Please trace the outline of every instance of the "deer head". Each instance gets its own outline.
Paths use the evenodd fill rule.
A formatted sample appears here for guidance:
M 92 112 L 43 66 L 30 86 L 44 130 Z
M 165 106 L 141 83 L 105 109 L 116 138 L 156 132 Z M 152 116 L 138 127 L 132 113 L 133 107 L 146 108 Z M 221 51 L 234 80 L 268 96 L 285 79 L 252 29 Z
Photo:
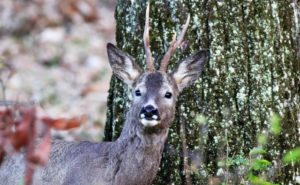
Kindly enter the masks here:
M 174 70 L 170 73 L 167 72 L 167 67 L 171 57 L 177 48 L 182 42 L 189 23 L 190 18 L 189 15 L 186 22 L 184 25 L 182 30 L 177 39 L 175 37 L 171 43 L 169 48 L 162 60 L 159 70 L 154 70 L 153 60 L 151 55 L 149 33 L 149 4 L 146 11 L 146 18 L 143 38 L 146 58 L 146 70 L 144 71 L 134 62 L 134 58 L 119 49 L 112 44 L 107 45 L 108 58 L 114 74 L 125 83 L 132 87 L 132 94 L 133 98 L 131 110 L 135 113 L 135 119 L 139 120 L 139 123 L 145 127 L 153 127 L 158 126 L 164 128 L 168 128 L 174 117 L 176 100 L 180 92 L 194 82 L 200 75 L 204 65 L 208 58 L 208 54 L 207 50 L 201 50 L 193 54 L 180 62 Z

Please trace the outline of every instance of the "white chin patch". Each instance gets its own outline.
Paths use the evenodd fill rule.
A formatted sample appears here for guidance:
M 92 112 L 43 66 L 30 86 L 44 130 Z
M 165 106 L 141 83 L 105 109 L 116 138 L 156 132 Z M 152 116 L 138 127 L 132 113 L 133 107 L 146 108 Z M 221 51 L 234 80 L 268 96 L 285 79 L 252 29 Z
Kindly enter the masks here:
M 156 126 L 159 122 L 156 120 L 150 120 L 144 119 L 140 119 L 141 122 L 144 126 L 149 127 Z

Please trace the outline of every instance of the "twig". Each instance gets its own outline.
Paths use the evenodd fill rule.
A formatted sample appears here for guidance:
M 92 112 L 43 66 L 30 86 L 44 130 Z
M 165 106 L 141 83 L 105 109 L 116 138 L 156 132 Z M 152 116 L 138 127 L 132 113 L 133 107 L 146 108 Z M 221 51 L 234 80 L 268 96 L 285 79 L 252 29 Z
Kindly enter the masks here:
M 192 185 L 191 174 L 190 165 L 189 167 L 188 160 L 188 155 L 187 146 L 185 130 L 185 123 L 183 120 L 180 125 L 180 134 L 182 142 L 183 155 L 184 159 L 183 158 L 184 166 L 185 180 L 185 184 L 188 185 Z
M 0 82 L 2 94 L 2 100 L 6 100 L 6 94 L 5 96 L 6 88 L 6 87 L 2 79 L 0 77 Z
M 226 184 L 228 184 L 229 178 L 228 180 L 229 168 L 228 163 L 229 151 L 229 147 L 228 138 L 227 127 L 225 130 L 226 147 L 226 166 L 225 164 L 226 168 L 226 175 L 225 173 Z

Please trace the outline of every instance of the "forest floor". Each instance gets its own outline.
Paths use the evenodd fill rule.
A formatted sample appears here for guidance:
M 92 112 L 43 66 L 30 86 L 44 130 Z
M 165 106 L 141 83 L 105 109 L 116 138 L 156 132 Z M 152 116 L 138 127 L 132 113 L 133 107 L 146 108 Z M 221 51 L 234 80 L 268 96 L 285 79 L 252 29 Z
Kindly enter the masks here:
M 106 102 L 111 74 L 106 54 L 106 42 L 114 42 L 115 30 L 114 10 L 115 0 L 63 0 L 34 0 L 30 1 L 8 0 L 0 0 L 0 85 L 1 90 L 0 99 L 8 101 L 28 102 L 34 101 L 38 108 L 38 112 L 54 118 L 65 117 L 75 117 L 83 115 L 87 116 L 85 123 L 79 128 L 68 131 L 54 132 L 55 136 L 70 140 L 76 139 L 97 141 L 102 139 L 106 113 Z

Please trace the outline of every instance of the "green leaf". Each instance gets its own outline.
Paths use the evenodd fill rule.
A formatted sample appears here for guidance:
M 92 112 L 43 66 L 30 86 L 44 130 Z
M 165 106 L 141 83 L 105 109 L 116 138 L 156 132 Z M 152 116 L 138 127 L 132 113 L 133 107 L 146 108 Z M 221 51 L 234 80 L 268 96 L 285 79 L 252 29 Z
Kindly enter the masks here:
M 0 58 L 0 69 L 2 69 L 6 66 L 5 65 L 3 61 L 2 62 Z
M 250 149 L 249 155 L 250 155 L 265 154 L 266 152 L 263 148 L 259 147 L 254 147 L 251 151 Z
M 227 166 L 228 167 L 235 166 L 248 165 L 248 160 L 246 159 L 241 155 L 238 155 L 233 158 L 229 157 L 227 159 L 218 161 L 218 166 L 221 167 Z
M 219 166 L 217 167 L 222 167 L 226 166 L 226 161 L 222 160 L 220 160 L 221 161 L 218 161 L 217 165 Z
M 252 164 L 251 169 L 258 171 L 260 171 L 264 170 L 271 165 L 271 162 L 267 161 L 269 160 L 261 159 L 255 159 Z
M 280 116 L 279 116 L 276 114 L 272 114 L 270 121 L 270 128 L 271 134 L 272 132 L 275 136 L 276 135 L 280 134 L 281 130 L 281 120 Z
M 205 116 L 201 114 L 197 114 L 195 119 L 197 123 L 202 124 L 200 125 L 205 125 L 207 121 L 207 120 Z
M 300 162 L 300 147 L 293 149 L 289 151 L 284 155 L 283 159 L 284 163 L 289 164 L 293 162 Z
M 262 178 L 254 175 L 251 175 L 250 178 L 251 183 L 254 185 L 273 185 L 273 183 L 269 182 Z
M 233 160 L 233 164 L 238 165 L 238 166 L 241 165 L 245 165 L 249 162 L 241 155 L 237 155 Z
M 262 146 L 266 144 L 268 140 L 267 135 L 265 134 L 260 134 L 257 136 L 257 140 L 258 144 L 262 145 Z

